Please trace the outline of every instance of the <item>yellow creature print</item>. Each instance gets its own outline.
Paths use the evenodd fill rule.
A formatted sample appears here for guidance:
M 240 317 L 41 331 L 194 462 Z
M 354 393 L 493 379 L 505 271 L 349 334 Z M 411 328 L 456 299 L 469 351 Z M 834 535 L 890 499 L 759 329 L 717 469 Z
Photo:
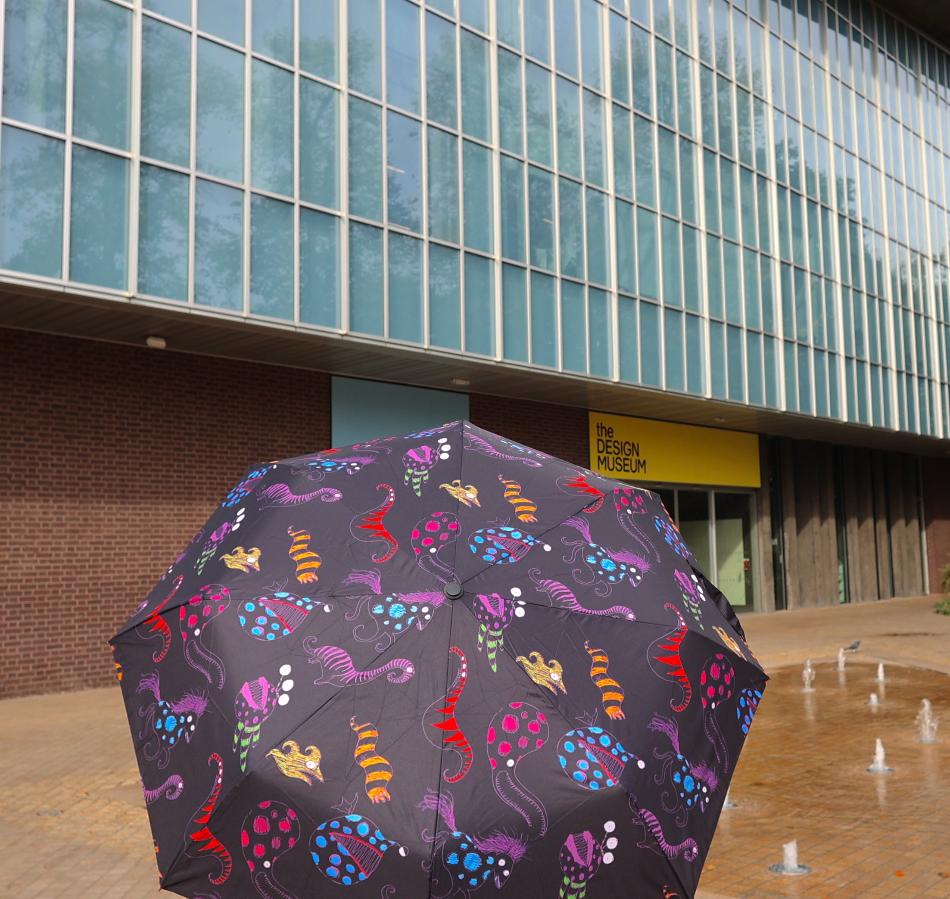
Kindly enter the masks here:
M 603 649 L 591 648 L 589 642 L 585 641 L 585 648 L 592 660 L 590 676 L 593 683 L 600 690 L 604 709 L 610 719 L 615 720 L 625 719 L 625 715 L 621 707 L 624 700 L 624 693 L 619 683 L 608 675 L 609 657 Z
M 275 748 L 267 752 L 267 757 L 273 758 L 278 768 L 285 776 L 299 779 L 312 786 L 316 780 L 323 782 L 324 778 L 320 768 L 321 752 L 316 746 L 309 745 L 303 752 L 295 740 L 286 740 L 279 750 Z
M 238 546 L 231 553 L 222 555 L 221 558 L 225 565 L 229 568 L 248 573 L 252 571 L 259 572 L 261 551 L 259 547 L 253 547 L 245 552 L 244 546 Z
M 440 489 L 444 489 L 456 500 L 467 507 L 475 506 L 480 508 L 480 503 L 478 499 L 478 489 L 473 485 L 462 485 L 460 479 L 456 479 L 450 483 L 444 483 L 440 485 Z
M 535 502 L 523 496 L 521 484 L 516 481 L 506 479 L 498 475 L 499 481 L 505 486 L 504 497 L 514 508 L 518 520 L 524 523 L 531 523 L 538 522 L 535 513 L 538 507 Z
M 533 682 L 555 694 L 559 691 L 566 694 L 566 687 L 563 680 L 563 668 L 560 662 L 553 658 L 546 664 L 542 654 L 537 651 L 532 651 L 527 656 L 519 656 L 515 659 L 524 669 Z
M 742 658 L 745 659 L 745 655 L 736 642 L 721 626 L 713 626 L 713 630 L 717 633 L 726 645 L 735 653 Z
M 370 722 L 357 725 L 355 716 L 350 718 L 350 727 L 358 735 L 353 757 L 363 770 L 365 774 L 364 786 L 368 797 L 373 804 L 390 801 L 391 797 L 387 787 L 393 776 L 393 768 L 389 761 L 377 752 L 376 747 L 379 733 L 375 725 Z

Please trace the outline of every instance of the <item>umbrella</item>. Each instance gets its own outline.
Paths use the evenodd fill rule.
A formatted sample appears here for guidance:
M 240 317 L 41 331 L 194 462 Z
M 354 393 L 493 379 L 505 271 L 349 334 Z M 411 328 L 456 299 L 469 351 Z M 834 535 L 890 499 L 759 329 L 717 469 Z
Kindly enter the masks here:
M 726 598 L 707 579 L 655 493 L 614 481 L 463 422 L 255 467 L 240 480 L 113 641 L 164 888 L 189 897 L 295 899 L 312 896 L 468 897 L 501 889 L 516 897 L 693 896 L 734 766 L 767 681 Z

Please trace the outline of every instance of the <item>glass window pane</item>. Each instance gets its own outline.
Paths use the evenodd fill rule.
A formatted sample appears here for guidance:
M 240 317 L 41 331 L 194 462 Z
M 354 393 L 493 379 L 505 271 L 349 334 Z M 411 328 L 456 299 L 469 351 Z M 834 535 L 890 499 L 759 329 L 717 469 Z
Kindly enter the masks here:
M 300 195 L 302 200 L 332 208 L 339 208 L 339 170 L 338 147 L 339 113 L 339 92 L 325 85 L 302 78 L 300 82 Z
M 628 81 L 630 76 L 628 29 L 627 21 L 623 16 L 610 14 L 610 40 L 611 92 L 613 99 L 626 103 L 630 103 L 630 98 Z
M 747 380 L 748 384 L 748 401 L 753 404 L 759 405 L 763 404 L 762 349 L 762 334 L 747 332 L 746 337 L 747 364 L 748 374 Z
M 589 370 L 592 375 L 610 378 L 612 366 L 612 352 L 609 295 L 604 291 L 589 287 L 588 294 L 588 318 Z
M 689 222 L 698 223 L 698 209 L 696 199 L 695 144 L 681 138 L 679 142 L 679 177 L 681 212 L 683 219 Z
M 332 328 L 340 327 L 340 221 L 337 217 L 305 208 L 300 208 L 300 321 Z
M 631 115 L 629 111 L 617 105 L 612 106 L 614 158 L 614 188 L 617 194 L 628 197 L 633 197 L 633 167 L 631 143 Z
M 687 372 L 687 388 L 690 393 L 701 395 L 705 393 L 705 375 L 703 329 L 703 321 L 699 317 L 688 315 L 686 319 L 686 350 Z
M 461 297 L 460 256 L 459 251 L 430 243 L 429 252 L 429 320 L 430 340 L 432 344 L 458 350 L 461 345 Z
M 487 0 L 460 0 L 460 20 L 483 32 L 487 32 L 488 14 L 488 5 Z
M 197 148 L 197 168 L 219 177 L 243 182 L 243 132 L 244 58 L 241 54 L 206 40 L 198 40 Z
M 771 337 L 764 337 L 764 356 L 766 405 L 775 408 L 779 408 L 776 348 L 777 341 Z
M 577 42 L 578 33 L 577 16 L 577 0 L 558 0 L 554 4 L 555 21 L 554 25 L 555 39 L 555 58 L 557 70 L 565 73 L 575 78 L 579 78 Z
M 546 165 L 552 165 L 550 105 L 550 75 L 546 70 L 530 62 L 526 66 L 526 93 L 528 158 Z
M 142 155 L 188 167 L 190 155 L 190 101 L 191 41 L 187 32 L 145 17 L 142 22 L 141 105 L 140 143 Z
M 663 123 L 675 128 L 674 85 L 674 81 L 672 48 L 664 42 L 657 39 L 655 43 L 657 118 Z
M 199 304 L 236 310 L 243 310 L 243 192 L 237 189 L 197 179 L 196 187 L 194 302 Z
M 452 24 L 438 16 L 426 14 L 426 74 L 427 112 L 430 119 L 452 128 L 457 127 L 456 93 L 455 89 L 456 77 L 456 31 Z
M 530 260 L 531 265 L 553 270 L 554 266 L 554 217 L 553 194 L 553 175 L 529 165 L 528 173 Z
M 709 316 L 722 319 L 724 307 L 723 300 L 722 275 L 721 240 L 708 234 L 706 242 L 707 290 L 708 303 L 707 310 Z
M 105 0 L 76 0 L 75 12 L 73 133 L 77 136 L 122 149 L 129 149 L 131 71 L 131 12 Z
M 4 16 L 3 99 L 3 116 L 59 131 L 64 131 L 65 111 L 67 21 L 68 5 L 59 0 L 6 0 Z
M 561 303 L 562 367 L 566 370 L 578 372 L 586 372 L 586 350 L 587 346 L 585 298 L 583 285 L 570 281 L 561 281 Z
M 348 55 L 349 88 L 376 98 L 381 98 L 381 0 L 360 0 L 360 14 L 347 16 L 348 36 L 347 49 Z
M 459 242 L 458 151 L 456 137 L 431 126 L 428 130 L 428 157 L 429 179 L 428 183 L 429 211 L 429 230 L 430 236 L 456 243 Z
M 675 133 L 661 126 L 658 130 L 659 138 L 658 144 L 660 195 L 660 207 L 663 212 L 673 215 L 679 215 L 679 194 L 680 186 L 677 174 L 677 157 L 676 138 Z
M 489 102 L 490 79 L 489 66 L 489 43 L 464 29 L 461 33 L 461 45 L 462 127 L 464 132 L 485 141 L 491 141 L 491 126 Z
M 502 299 L 503 311 L 503 354 L 508 360 L 528 362 L 526 279 L 526 270 L 515 266 L 503 265 Z
M 747 249 L 743 251 L 743 280 L 745 300 L 745 323 L 748 328 L 760 329 L 762 325 L 760 301 L 758 255 L 752 251 Z
M 581 0 L 581 29 L 583 81 L 598 90 L 602 90 L 602 52 L 601 41 L 602 15 L 600 3 L 595 0 Z
M 191 4 L 190 0 L 144 0 L 144 8 L 152 11 L 185 24 L 190 24 L 191 20 Z
M 643 208 L 637 208 L 637 251 L 639 286 L 639 295 L 652 298 L 658 298 L 657 224 L 655 214 Z
M 531 276 L 531 358 L 532 364 L 553 367 L 557 367 L 556 324 L 556 280 L 547 276 L 532 271 Z
M 492 188 L 491 153 L 486 147 L 467 141 L 463 141 L 463 177 L 464 243 L 468 247 L 486 252 L 492 252 Z
M 683 345 L 683 316 L 681 312 L 671 309 L 664 309 L 664 354 L 666 381 L 665 389 L 683 391 L 686 386 L 686 380 Z
M 739 249 L 736 245 L 729 241 L 722 241 L 724 287 L 726 306 L 726 320 L 736 324 L 742 324 L 742 300 L 740 274 Z
M 582 188 L 580 184 L 565 178 L 560 178 L 558 191 L 560 235 L 560 271 L 564 276 L 579 278 L 584 278 Z
M 679 238 L 679 226 L 674 220 L 662 217 L 662 251 L 661 255 L 663 270 L 663 298 L 665 304 L 678 307 L 682 306 L 682 291 L 681 256 Z
M 497 60 L 499 85 L 499 140 L 502 148 L 519 155 L 523 155 L 522 88 L 521 58 L 499 47 Z
M 549 32 L 549 18 L 548 0 L 524 0 L 525 34 L 525 47 L 526 53 L 544 63 L 549 63 L 550 59 Z
M 652 386 L 661 387 L 662 366 L 659 325 L 659 308 L 651 303 L 644 302 L 640 303 L 639 344 L 641 364 L 641 383 Z
M 124 158 L 74 145 L 72 163 L 72 187 L 70 220 L 70 280 L 84 282 L 122 290 L 127 289 L 128 195 L 128 161 Z
M 654 11 L 654 29 L 656 33 L 672 41 L 671 21 L 670 16 L 669 0 L 653 0 Z
M 291 65 L 293 59 L 293 0 L 252 0 L 252 45 L 254 52 L 264 55 Z
M 604 101 L 600 96 L 584 90 L 584 158 L 585 178 L 588 182 L 602 186 L 606 186 L 606 168 L 605 164 L 606 130 L 604 116 Z
M 653 91 L 651 52 L 651 45 L 650 34 L 635 25 L 631 31 L 631 46 L 634 107 L 647 115 L 652 115 L 653 109 L 652 99 Z
M 389 338 L 422 343 L 422 240 L 390 232 L 388 264 Z
M 200 30 L 239 45 L 244 44 L 245 0 L 202 0 L 198 5 L 198 26 Z
M 335 82 L 339 81 L 338 68 L 338 5 L 337 0 L 300 0 L 299 13 L 299 59 L 301 68 L 315 75 Z
M 349 103 L 348 141 L 349 151 L 349 207 L 352 214 L 381 221 L 383 216 L 382 201 L 382 154 L 381 109 L 373 104 L 351 96 Z
M 494 303 L 492 269 L 491 261 L 484 257 L 466 253 L 464 258 L 465 322 L 465 351 L 491 356 L 494 352 Z
M 525 261 L 525 206 L 524 163 L 503 155 L 501 159 L 501 200 L 502 254 L 505 258 Z
M 351 221 L 349 236 L 349 308 L 350 328 L 354 331 L 382 336 L 384 329 L 383 299 L 384 295 L 383 234 L 381 229 Z
M 636 167 L 636 197 L 638 202 L 652 206 L 656 205 L 655 193 L 654 146 L 654 133 L 652 123 L 638 115 L 635 119 L 634 132 L 635 159 Z
M 556 84 L 558 161 L 558 165 L 561 172 L 581 178 L 579 90 L 576 85 L 562 78 L 558 78 Z M 538 162 L 546 162 L 543 158 Z
M 712 320 L 709 324 L 710 350 L 710 364 L 711 382 L 710 387 L 712 396 L 721 399 L 726 398 L 726 373 L 727 369 L 724 344 L 725 340 L 725 334 L 724 325 Z
M 683 287 L 684 303 L 687 309 L 697 312 L 701 312 L 701 271 L 699 258 L 700 248 L 699 232 L 685 225 L 682 229 L 683 253 Z
M 715 80 L 712 70 L 700 65 L 700 99 L 702 138 L 703 143 L 712 147 L 718 147 L 715 93 Z
M 736 165 L 725 158 L 720 156 L 720 192 L 721 198 L 722 232 L 724 236 L 738 240 L 738 223 L 736 189 Z
M 620 378 L 628 382 L 637 382 L 639 378 L 638 326 L 637 319 L 637 301 L 621 296 L 618 299 L 619 359 Z
M 633 294 L 635 291 L 634 242 L 633 206 L 618 199 L 615 204 L 616 232 L 617 286 L 618 290 Z
M 676 56 L 677 76 L 677 102 L 678 112 L 677 119 L 680 132 L 689 136 L 694 136 L 693 112 L 692 65 L 690 58 L 682 52 L 677 52 Z
M 520 0 L 495 0 L 497 28 L 499 41 L 519 49 L 521 48 Z
M 250 216 L 251 239 L 250 250 L 250 311 L 259 315 L 290 320 L 294 318 L 293 204 L 288 203 L 252 194 Z
M 601 192 L 587 188 L 586 193 L 587 260 L 587 280 L 596 284 L 608 284 L 608 248 L 609 244 L 606 196 Z
M 0 267 L 28 273 L 58 278 L 62 275 L 62 246 L 64 179 L 64 146 L 63 142 L 4 125 L 0 137 Z
M 139 186 L 138 287 L 138 293 L 185 301 L 188 297 L 189 181 L 187 175 L 144 164 L 140 167 Z
M 293 75 L 286 70 L 255 59 L 252 63 L 251 156 L 251 182 L 253 187 L 290 196 L 293 192 Z
M 719 129 L 719 147 L 722 152 L 730 156 L 734 155 L 733 120 L 733 98 L 731 82 L 719 74 L 717 78 L 717 109 Z
M 421 233 L 422 226 L 421 165 L 421 149 L 420 122 L 391 111 L 387 113 L 387 160 L 388 218 L 389 222 Z
M 419 92 L 419 39 L 418 8 L 407 0 L 387 0 L 386 20 L 387 34 L 387 102 L 412 112 L 418 113 L 420 105 Z

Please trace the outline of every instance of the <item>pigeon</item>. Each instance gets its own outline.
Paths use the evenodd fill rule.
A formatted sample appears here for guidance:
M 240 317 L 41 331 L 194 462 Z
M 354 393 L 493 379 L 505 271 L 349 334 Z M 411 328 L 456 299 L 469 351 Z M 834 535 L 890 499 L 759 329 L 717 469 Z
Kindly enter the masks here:
M 844 647 L 844 652 L 856 652 L 859 648 L 862 640 L 857 640 L 848 646 Z

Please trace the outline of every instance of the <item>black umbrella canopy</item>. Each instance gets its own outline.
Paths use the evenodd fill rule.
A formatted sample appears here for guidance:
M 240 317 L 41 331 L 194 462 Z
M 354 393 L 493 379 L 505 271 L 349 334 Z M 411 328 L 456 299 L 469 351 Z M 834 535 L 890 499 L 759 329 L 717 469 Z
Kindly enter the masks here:
M 730 778 L 767 680 L 727 600 L 708 580 L 654 493 L 602 477 L 461 421 L 440 428 L 256 466 L 234 488 L 113 641 L 164 887 L 187 897 L 294 899 L 313 896 L 468 897 L 501 889 L 516 897 L 693 896 Z

